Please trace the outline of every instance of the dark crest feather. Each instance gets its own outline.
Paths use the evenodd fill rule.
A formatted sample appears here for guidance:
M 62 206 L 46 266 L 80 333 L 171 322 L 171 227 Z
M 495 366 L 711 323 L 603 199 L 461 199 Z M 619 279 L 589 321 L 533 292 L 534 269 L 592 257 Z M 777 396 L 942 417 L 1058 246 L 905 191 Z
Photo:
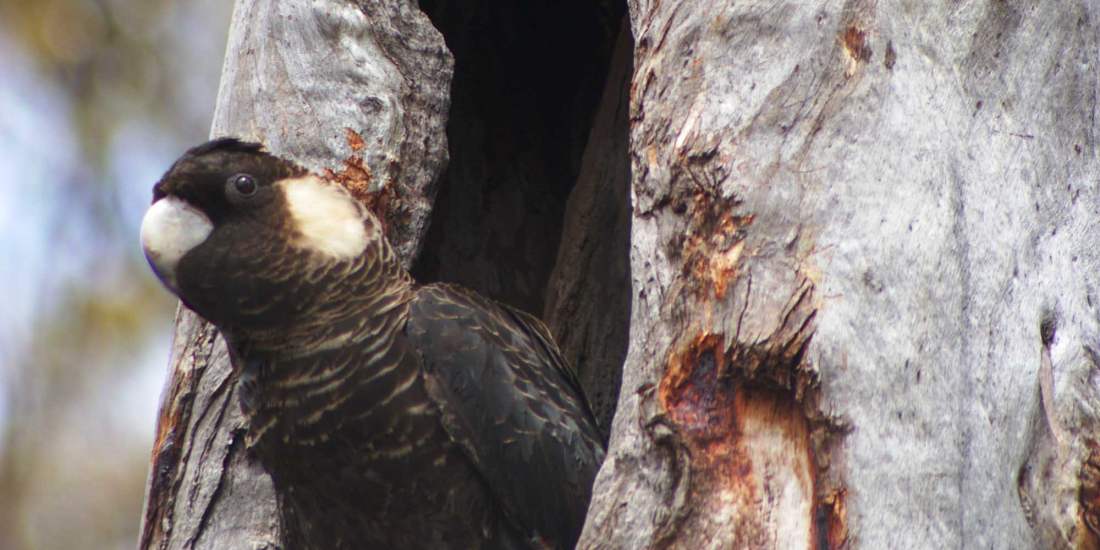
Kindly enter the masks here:
M 206 142 L 187 151 L 186 156 L 199 156 L 217 151 L 250 153 L 258 153 L 262 151 L 263 145 L 259 143 L 243 141 L 235 137 L 223 137 Z

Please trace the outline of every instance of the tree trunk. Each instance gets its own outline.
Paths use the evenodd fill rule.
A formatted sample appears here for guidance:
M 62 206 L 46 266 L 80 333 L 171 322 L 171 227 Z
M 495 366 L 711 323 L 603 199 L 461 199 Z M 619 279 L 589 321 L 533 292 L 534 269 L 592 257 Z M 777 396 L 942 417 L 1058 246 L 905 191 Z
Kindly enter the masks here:
M 1100 266 L 1097 177 L 1098 20 L 1090 3 L 1061 3 L 775 2 L 632 1 L 628 6 L 587 0 L 510 2 L 422 0 L 423 14 L 409 1 L 237 1 L 213 133 L 263 140 L 271 150 L 342 180 L 385 216 L 388 235 L 420 280 L 454 280 L 545 316 L 593 398 L 611 441 L 579 548 L 1099 548 L 1100 519 L 1100 310 L 1091 276 Z M 282 547 L 277 504 L 270 480 L 244 450 L 234 377 L 215 331 L 181 308 L 148 486 L 141 547 Z
M 632 186 L 631 272 L 634 284 L 629 348 L 608 458 L 599 475 L 581 548 L 1095 548 L 1098 496 L 1098 307 L 1094 281 L 1100 257 L 1097 211 L 1097 15 L 1091 3 L 920 2 L 638 2 L 629 5 L 636 43 L 630 107 Z

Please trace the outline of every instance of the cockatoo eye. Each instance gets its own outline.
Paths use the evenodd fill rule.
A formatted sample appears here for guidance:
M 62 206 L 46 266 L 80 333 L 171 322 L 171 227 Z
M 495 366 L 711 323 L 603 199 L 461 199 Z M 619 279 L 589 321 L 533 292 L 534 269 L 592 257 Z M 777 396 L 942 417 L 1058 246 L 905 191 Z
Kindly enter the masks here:
M 239 197 L 246 198 L 255 195 L 258 189 L 258 185 L 253 175 L 241 173 L 230 177 L 228 183 L 230 193 Z

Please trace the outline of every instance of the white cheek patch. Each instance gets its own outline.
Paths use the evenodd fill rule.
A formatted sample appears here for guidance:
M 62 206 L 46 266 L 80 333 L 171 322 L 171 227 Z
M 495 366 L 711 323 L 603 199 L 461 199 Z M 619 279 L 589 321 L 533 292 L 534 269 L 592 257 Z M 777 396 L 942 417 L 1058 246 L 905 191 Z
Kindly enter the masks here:
M 284 180 L 278 184 L 283 188 L 287 205 L 296 230 L 296 246 L 317 251 L 336 258 L 348 259 L 360 256 L 367 246 L 369 237 L 366 226 L 365 212 L 352 196 L 336 184 L 325 182 L 314 176 Z
M 143 219 L 140 232 L 141 243 L 146 257 L 154 271 L 164 284 L 174 292 L 178 292 L 176 281 L 176 268 L 181 258 L 189 251 L 203 242 L 213 230 L 213 225 L 207 216 L 197 209 L 181 199 L 171 196 L 160 199 L 149 208 Z

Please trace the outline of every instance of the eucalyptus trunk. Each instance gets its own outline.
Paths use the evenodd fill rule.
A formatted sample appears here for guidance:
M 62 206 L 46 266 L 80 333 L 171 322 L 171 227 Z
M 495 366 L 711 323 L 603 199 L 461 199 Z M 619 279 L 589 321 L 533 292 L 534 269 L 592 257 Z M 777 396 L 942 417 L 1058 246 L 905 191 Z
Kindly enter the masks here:
M 1097 146 L 1098 22 L 1095 4 L 1087 2 L 655 2 L 629 4 L 635 45 L 630 107 L 632 317 L 628 352 L 608 457 L 597 480 L 581 548 L 1060 548 L 1096 546 L 1099 396 L 1097 271 L 1100 249 Z

